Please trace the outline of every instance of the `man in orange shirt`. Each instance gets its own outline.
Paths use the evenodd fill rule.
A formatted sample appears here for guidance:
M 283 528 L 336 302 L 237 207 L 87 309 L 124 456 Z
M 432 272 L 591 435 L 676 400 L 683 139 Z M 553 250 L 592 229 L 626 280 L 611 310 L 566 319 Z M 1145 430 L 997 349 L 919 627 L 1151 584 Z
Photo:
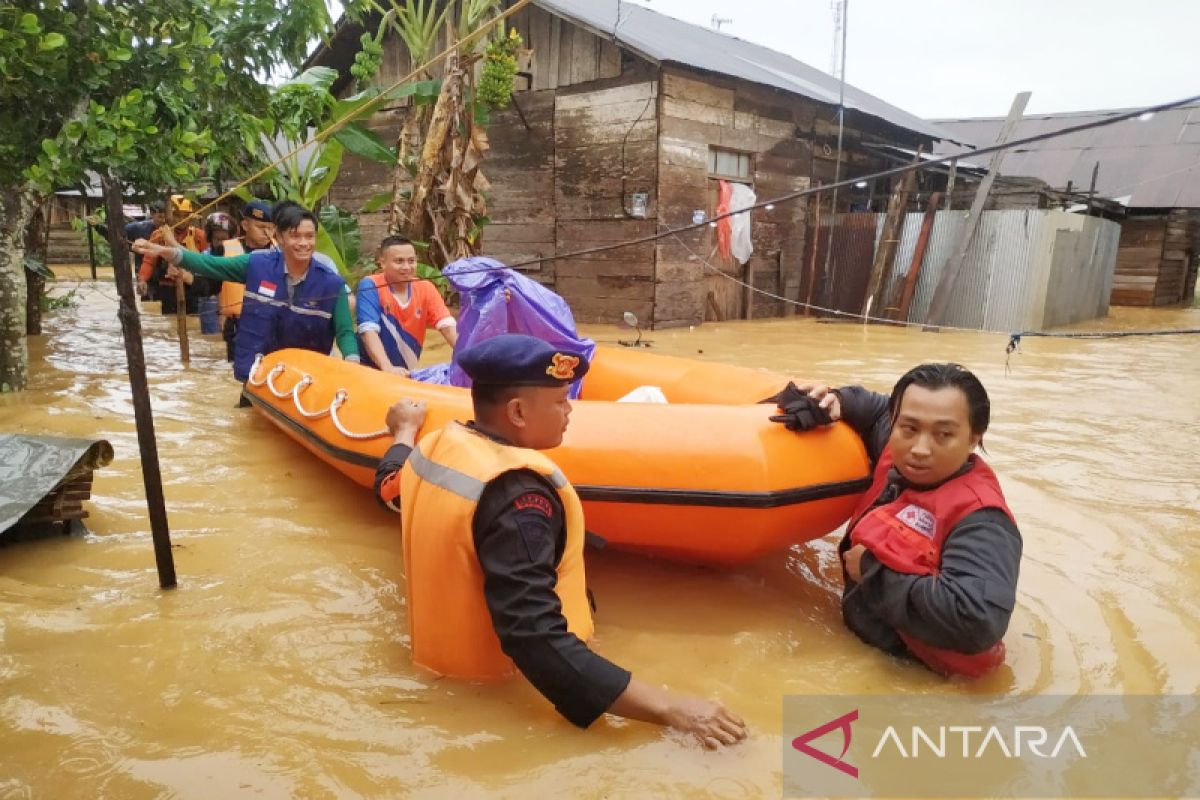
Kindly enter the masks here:
M 357 288 L 357 327 L 363 363 L 394 374 L 407 375 L 417 367 L 427 328 L 437 328 L 453 349 L 458 339 L 456 322 L 432 282 L 417 280 L 417 257 L 415 248 L 409 239 L 398 236 L 389 236 L 382 241 L 376 258 L 381 271 L 362 279 Z
M 168 206 L 168 223 L 170 227 L 165 226 L 154 231 L 148 240 L 153 244 L 179 246 L 196 253 L 207 252 L 208 244 L 204 231 L 199 227 L 181 222 L 193 212 L 192 202 L 182 195 L 173 195 Z M 160 261 L 157 255 L 145 254 L 138 275 L 138 294 L 145 294 L 147 284 L 156 272 L 160 272 L 158 297 L 162 303 L 162 314 L 173 315 L 177 309 L 174 279 L 166 276 L 166 264 L 159 271 Z M 196 313 L 196 297 L 188 295 L 186 300 L 188 313 Z

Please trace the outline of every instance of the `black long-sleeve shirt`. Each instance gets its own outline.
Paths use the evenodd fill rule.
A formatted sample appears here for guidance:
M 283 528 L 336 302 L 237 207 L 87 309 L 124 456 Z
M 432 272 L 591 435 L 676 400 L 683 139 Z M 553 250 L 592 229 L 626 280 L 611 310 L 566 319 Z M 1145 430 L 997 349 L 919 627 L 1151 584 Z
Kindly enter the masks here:
M 900 573 L 887 568 L 868 551 L 860 561 L 862 580 L 854 585 L 847 577 L 842 606 L 845 623 L 864 641 L 896 655 L 907 651 L 896 631 L 902 631 L 933 646 L 968 653 L 982 652 L 1000 640 L 1006 632 L 1014 606 L 1022 547 L 1021 533 L 1011 519 L 1000 509 L 984 508 L 967 515 L 950 531 L 943 545 L 939 575 L 923 576 Z M 892 430 L 887 397 L 856 386 L 838 388 L 843 418 L 864 440 L 873 468 L 886 446 Z M 888 503 L 909 485 L 894 467 L 889 473 L 887 486 L 874 505 Z M 838 546 L 841 554 L 851 546 L 848 533 Z
M 580 639 L 569 631 L 555 587 L 566 538 L 565 514 L 556 490 L 543 478 L 531 470 L 516 470 L 500 475 L 485 486 L 476 509 L 472 530 L 476 553 L 484 575 L 484 595 L 501 647 L 531 684 L 570 722 L 584 729 L 607 710 L 629 685 L 630 673 L 591 651 Z M 391 446 L 376 471 L 375 495 L 390 508 L 398 511 L 398 473 L 412 450 L 405 444 Z

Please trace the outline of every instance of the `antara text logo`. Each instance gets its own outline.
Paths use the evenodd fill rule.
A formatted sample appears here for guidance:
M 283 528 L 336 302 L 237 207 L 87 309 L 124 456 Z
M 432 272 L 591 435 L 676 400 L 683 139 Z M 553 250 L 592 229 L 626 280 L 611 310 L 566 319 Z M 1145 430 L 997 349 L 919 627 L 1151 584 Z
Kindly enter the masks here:
M 937 799 L 1009 797 L 1115 799 L 1200 796 L 1200 695 L 1017 695 L 962 693 L 951 690 L 905 695 L 787 695 L 783 701 L 783 735 L 780 742 L 784 798 L 873 797 Z
M 875 743 L 869 758 L 874 759 L 891 754 L 907 759 L 926 757 L 938 758 L 982 759 L 999 756 L 1008 759 L 1034 758 L 1053 759 L 1065 754 L 1087 759 L 1087 753 L 1079 737 L 1070 725 L 1055 730 L 1037 725 L 988 726 L 972 725 L 904 726 L 886 725 Z M 794 749 L 855 779 L 859 777 L 858 767 L 846 761 L 853 738 L 852 724 L 859 719 L 859 710 L 855 709 L 806 732 L 791 741 Z M 835 731 L 841 732 L 841 751 L 836 756 L 812 744 Z

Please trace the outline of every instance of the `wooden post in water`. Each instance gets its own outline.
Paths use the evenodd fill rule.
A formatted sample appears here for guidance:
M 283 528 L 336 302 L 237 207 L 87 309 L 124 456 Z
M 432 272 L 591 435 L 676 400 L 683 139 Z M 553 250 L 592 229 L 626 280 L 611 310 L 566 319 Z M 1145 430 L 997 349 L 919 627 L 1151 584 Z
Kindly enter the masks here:
M 944 321 L 948 307 L 958 280 L 959 273 L 982 215 L 989 193 L 1002 164 L 1006 151 L 1002 148 L 993 154 L 986 175 L 978 188 L 966 222 L 959 235 L 956 245 L 941 274 L 934 293 L 923 330 L 933 330 Z M 1008 116 L 997 138 L 996 145 L 1003 145 L 1010 139 L 1023 115 L 1031 93 L 1023 92 L 1015 96 Z
M 112 252 L 115 278 L 120 301 L 119 314 L 127 358 L 144 483 L 146 493 L 160 587 L 164 589 L 174 588 L 177 584 L 169 533 L 145 365 L 141 330 L 129 260 L 129 251 L 121 219 L 123 205 L 120 187 L 111 176 L 103 176 L 102 183 L 108 218 L 108 238 Z
M 97 280 L 97 267 L 94 242 L 94 229 L 91 223 L 87 222 L 85 217 L 87 229 L 87 234 L 89 254 L 89 260 L 92 280 Z
M 884 291 L 899 245 L 905 222 L 909 196 L 916 189 L 917 171 L 913 170 L 903 175 L 898 182 L 895 190 L 890 197 L 880 241 L 875 253 L 861 309 L 862 318 L 866 323 L 870 308 L 876 309 L 878 316 L 883 316 Z M 919 147 L 913 161 L 914 166 L 920 163 L 922 152 Z
M 902 322 L 907 321 L 909 312 L 934 224 L 942 195 L 938 192 L 934 192 L 929 197 L 921 227 L 910 266 L 903 283 L 901 294 L 892 318 Z
M 814 195 L 815 201 L 815 208 L 813 212 L 812 239 L 812 248 L 808 276 L 808 286 L 807 297 L 804 312 L 806 316 L 812 314 L 812 307 L 816 278 L 816 264 L 820 241 L 821 221 L 821 192 L 819 191 Z M 818 190 L 822 186 L 818 181 Z
M 185 365 L 190 364 L 190 350 L 187 326 L 186 293 L 186 289 L 182 278 L 176 278 L 174 286 L 177 305 L 176 313 L 181 362 Z

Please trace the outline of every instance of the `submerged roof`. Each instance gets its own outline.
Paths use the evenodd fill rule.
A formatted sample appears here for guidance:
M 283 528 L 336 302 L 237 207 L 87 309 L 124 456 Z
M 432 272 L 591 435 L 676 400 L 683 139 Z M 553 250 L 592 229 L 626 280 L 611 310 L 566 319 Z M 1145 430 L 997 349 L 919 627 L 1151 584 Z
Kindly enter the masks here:
M 836 106 L 839 98 L 840 80 L 786 55 L 757 44 L 674 18 L 629 2 L 619 3 L 615 0 L 535 0 L 536 4 L 557 15 L 568 19 L 657 63 L 675 63 L 777 88 Z M 879 118 L 893 125 L 934 138 L 950 139 L 955 137 L 934 124 L 847 84 L 845 90 L 845 107 Z
M 1070 180 L 1076 190 L 1086 191 L 1090 185 L 1093 169 L 1098 162 L 1097 193 L 1136 208 L 1200 208 L 1200 103 L 1157 113 L 1147 119 L 1133 119 L 1039 142 L 1007 152 L 1002 167 L 1004 174 L 1037 177 L 1062 190 Z M 1026 116 L 1019 124 L 1012 138 L 1022 138 L 1117 116 L 1126 109 Z M 941 119 L 935 122 L 959 140 L 982 146 L 993 144 L 1003 124 L 1004 118 Z M 945 142 L 938 151 L 943 154 L 971 151 Z

